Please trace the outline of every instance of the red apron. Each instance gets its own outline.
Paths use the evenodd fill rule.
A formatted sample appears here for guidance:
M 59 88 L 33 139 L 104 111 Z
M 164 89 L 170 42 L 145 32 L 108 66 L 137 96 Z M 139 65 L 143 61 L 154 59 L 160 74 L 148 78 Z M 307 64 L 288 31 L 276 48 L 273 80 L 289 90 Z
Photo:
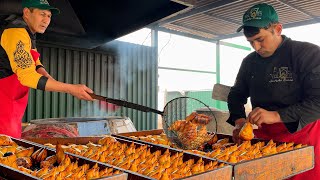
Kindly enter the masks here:
M 8 77 L 0 79 L 0 134 L 5 134 L 17 138 L 21 138 L 22 124 L 21 126 L 23 116 L 28 102 L 28 97 L 29 87 L 24 86 L 20 83 L 16 74 L 14 74 Z M 36 50 L 30 50 L 32 57 L 35 62 L 37 61 L 40 55 Z
M 1 106 L 0 115 L 0 134 L 5 134 L 16 138 L 20 138 L 21 136 L 22 124 L 21 126 L 23 116 L 28 102 L 28 96 L 29 88 L 22 85 L 17 78 L 16 73 L 8 77 L 0 79 L 0 108 Z
M 294 133 L 290 133 L 287 129 L 283 123 L 278 123 L 267 125 L 269 124 L 263 124 L 261 129 L 254 130 L 254 133 L 257 138 L 269 140 L 272 139 L 276 141 L 285 142 L 293 142 L 296 144 L 306 144 L 314 146 L 315 161 L 315 165 L 314 169 L 308 171 L 297 175 L 289 179 L 296 180 L 315 180 L 320 178 L 320 140 L 319 136 L 320 130 L 320 121 L 318 120 L 309 124 L 300 130 Z

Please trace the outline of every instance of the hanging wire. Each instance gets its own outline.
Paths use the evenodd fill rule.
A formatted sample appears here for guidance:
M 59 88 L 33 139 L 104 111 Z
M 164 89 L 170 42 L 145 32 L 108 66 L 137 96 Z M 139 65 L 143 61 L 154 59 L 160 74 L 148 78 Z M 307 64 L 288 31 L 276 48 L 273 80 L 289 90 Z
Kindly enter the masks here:
M 158 65 L 160 62 L 160 56 L 164 48 L 168 45 L 171 40 L 171 33 L 170 36 L 167 42 L 166 43 L 161 49 L 158 55 Z
M 150 28 L 150 31 L 144 40 L 141 45 L 142 46 L 151 34 L 152 30 Z

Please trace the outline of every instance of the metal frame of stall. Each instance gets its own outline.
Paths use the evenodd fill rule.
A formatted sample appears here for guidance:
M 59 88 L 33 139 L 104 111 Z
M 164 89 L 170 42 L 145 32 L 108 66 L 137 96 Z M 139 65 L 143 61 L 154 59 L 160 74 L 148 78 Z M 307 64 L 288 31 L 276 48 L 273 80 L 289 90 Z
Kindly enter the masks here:
M 158 66 L 158 69 L 170 70 L 175 71 L 181 71 L 198 73 L 211 74 L 215 74 L 216 76 L 216 83 L 220 83 L 220 71 L 221 73 L 220 64 L 220 60 L 221 52 L 220 50 L 221 46 L 225 46 L 233 48 L 240 49 L 246 51 L 251 51 L 251 47 L 244 46 L 237 44 L 226 42 L 220 40 L 214 41 L 209 39 L 196 36 L 192 35 L 188 35 L 184 33 L 180 33 L 176 31 L 169 30 L 162 28 L 156 27 L 152 27 L 151 30 L 151 46 L 155 48 L 155 56 L 158 57 L 158 31 L 164 32 L 172 34 L 178 35 L 195 39 L 205 41 L 216 44 L 216 60 L 215 58 L 216 66 L 216 70 L 214 71 L 205 71 L 189 69 L 175 68 Z M 220 101 L 215 101 L 215 107 L 219 109 L 223 108 L 222 107 L 222 102 Z

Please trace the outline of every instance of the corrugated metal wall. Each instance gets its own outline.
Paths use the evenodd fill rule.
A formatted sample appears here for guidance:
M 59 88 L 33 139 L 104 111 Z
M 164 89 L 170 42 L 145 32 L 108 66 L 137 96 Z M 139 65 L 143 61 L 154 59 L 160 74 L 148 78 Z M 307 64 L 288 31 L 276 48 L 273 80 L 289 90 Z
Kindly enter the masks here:
M 91 51 L 80 49 L 60 48 L 52 45 L 40 44 L 37 49 L 41 54 L 41 59 L 43 64 L 51 76 L 57 80 L 68 83 L 79 84 L 85 84 L 96 92 L 94 93 L 113 98 L 118 98 L 154 108 L 157 108 L 157 59 L 155 56 L 154 49 L 150 47 L 118 42 L 119 43 L 112 43 L 109 49 L 103 52 L 99 51 Z M 31 89 L 29 97 L 29 103 L 23 121 L 25 122 L 34 119 L 50 118 L 73 117 L 92 117 L 94 116 L 101 117 L 109 115 L 118 115 L 130 117 L 138 130 L 156 129 L 157 125 L 157 115 L 152 113 L 147 113 L 125 108 L 118 109 L 115 114 L 109 109 L 100 109 L 101 105 L 98 101 L 92 102 L 81 101 L 68 94 L 53 92 L 46 92 Z

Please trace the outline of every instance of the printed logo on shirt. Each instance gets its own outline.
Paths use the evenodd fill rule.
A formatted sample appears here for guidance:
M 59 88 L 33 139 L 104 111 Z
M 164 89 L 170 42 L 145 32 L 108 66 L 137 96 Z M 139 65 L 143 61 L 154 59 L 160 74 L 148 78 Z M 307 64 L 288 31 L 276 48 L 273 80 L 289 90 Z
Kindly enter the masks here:
M 274 73 L 270 74 L 271 78 L 270 83 L 279 82 L 292 82 L 293 80 L 292 73 L 289 67 L 274 67 L 273 72 Z
M 14 62 L 17 64 L 18 68 L 25 69 L 31 67 L 33 59 L 32 61 L 32 59 L 27 51 L 25 51 L 24 46 L 25 46 L 23 42 L 21 41 L 20 40 L 17 44 L 16 49 L 14 52 Z

